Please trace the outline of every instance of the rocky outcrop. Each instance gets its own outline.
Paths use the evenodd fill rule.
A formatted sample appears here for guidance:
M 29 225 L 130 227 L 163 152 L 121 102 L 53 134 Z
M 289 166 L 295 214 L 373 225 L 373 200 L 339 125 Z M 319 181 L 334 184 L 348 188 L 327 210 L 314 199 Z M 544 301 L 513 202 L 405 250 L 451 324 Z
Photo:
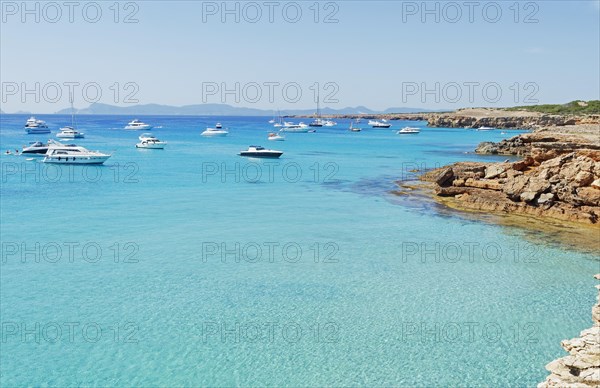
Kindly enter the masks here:
M 600 177 L 600 151 L 580 151 L 557 155 L 553 150 L 538 150 L 520 161 L 511 163 L 506 162 L 500 163 L 461 162 L 425 173 L 420 179 L 434 183 L 435 194 L 442 197 L 453 197 L 456 207 L 469 210 L 530 215 L 593 225 L 600 225 L 600 186 L 598 185 Z
M 581 388 L 600 387 L 600 286 L 597 285 L 599 292 L 597 299 L 599 301 L 592 307 L 592 314 L 593 326 L 581 332 L 579 337 L 569 340 L 561 341 L 561 345 L 570 355 L 553 361 L 546 365 L 546 369 L 551 373 L 544 382 L 538 384 L 538 388 L 568 387 Z M 600 280 L 600 274 L 596 274 L 595 278 Z
M 549 133 L 545 132 L 538 132 L 523 134 L 495 143 L 491 142 L 484 142 L 479 144 L 475 151 L 480 154 L 512 155 L 523 156 L 539 153 L 549 156 L 548 151 L 554 151 L 555 155 L 579 151 L 584 149 L 593 150 L 600 150 L 600 144 L 597 142 L 592 142 L 587 139 L 580 136 L 574 135 L 556 133 L 556 134 Z M 600 141 L 600 130 L 597 135 Z
M 479 117 L 467 115 L 462 115 L 459 112 L 450 114 L 431 114 L 428 119 L 428 126 L 433 127 L 458 128 L 470 128 L 489 127 L 503 129 L 533 129 L 546 126 L 558 126 L 575 125 L 581 122 L 582 118 L 575 116 L 547 115 L 524 115 L 518 116 L 510 115 L 486 117 Z M 591 120 L 587 116 L 584 120 Z

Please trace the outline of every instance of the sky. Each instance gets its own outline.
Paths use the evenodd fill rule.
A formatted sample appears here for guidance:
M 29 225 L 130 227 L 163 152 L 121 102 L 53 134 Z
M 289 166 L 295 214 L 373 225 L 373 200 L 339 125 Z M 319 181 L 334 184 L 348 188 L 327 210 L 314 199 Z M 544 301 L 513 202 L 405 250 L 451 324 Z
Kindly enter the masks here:
M 396 107 L 432 109 L 454 109 L 471 106 L 501 107 L 539 103 L 562 103 L 577 99 L 600 99 L 600 1 L 320 1 L 265 1 L 250 2 L 140 1 L 54 2 L 1 1 L 0 76 L 2 83 L 1 109 L 5 112 L 25 111 L 48 114 L 70 106 L 71 98 L 78 109 L 95 102 L 123 106 L 152 103 L 179 106 L 206 103 L 220 103 L 262 109 L 307 109 L 315 107 L 317 98 L 321 107 L 365 106 L 376 111 Z

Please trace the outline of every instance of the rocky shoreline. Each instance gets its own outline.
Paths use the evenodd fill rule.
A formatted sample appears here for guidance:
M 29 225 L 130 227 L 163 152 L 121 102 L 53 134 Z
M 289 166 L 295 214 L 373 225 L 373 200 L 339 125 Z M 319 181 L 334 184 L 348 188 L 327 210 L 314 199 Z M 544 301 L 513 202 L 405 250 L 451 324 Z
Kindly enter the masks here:
M 595 285 L 599 292 L 597 298 L 597 302 L 592 309 L 592 314 L 593 326 L 581 332 L 579 337 L 569 340 L 565 340 L 561 342 L 561 346 L 569 353 L 569 355 L 553 361 L 546 365 L 546 369 L 551 373 L 544 382 L 538 384 L 537 388 L 547 388 L 564 387 L 581 388 L 600 387 L 600 285 Z M 600 281 L 600 274 L 593 276 Z
M 379 119 L 413 121 L 427 121 L 429 127 L 464 128 L 473 128 L 488 127 L 500 129 L 537 129 L 545 127 L 593 124 L 600 122 L 600 114 L 596 115 L 553 115 L 534 112 L 484 108 L 469 108 L 457 110 L 453 112 L 433 113 L 378 114 L 356 114 L 324 115 L 323 117 L 330 119 Z M 290 117 L 305 118 L 314 116 L 288 116 Z
M 483 154 L 519 156 L 523 159 L 513 162 L 489 163 L 485 162 L 460 162 L 423 173 L 419 179 L 431 183 L 436 196 L 445 198 L 445 204 L 457 209 L 541 217 L 600 227 L 600 124 L 581 124 L 572 126 L 541 128 L 532 133 L 525 133 L 497 143 L 486 142 L 479 145 L 475 152 Z
M 472 210 L 518 214 L 552 218 L 591 225 L 600 225 L 600 151 L 593 152 L 579 151 L 556 156 L 551 152 L 539 152 L 513 163 L 497 163 L 461 162 L 422 174 L 422 179 L 434 183 L 435 194 L 442 197 L 452 197 L 457 207 Z
M 537 129 L 545 127 L 559 127 L 571 125 L 576 125 L 593 124 L 600 121 L 600 115 L 586 115 L 582 116 L 570 115 L 553 115 L 534 112 L 487 109 L 463 109 L 452 113 L 438 114 L 430 114 L 427 120 L 430 127 L 465 128 L 471 128 L 488 127 L 502 129 Z

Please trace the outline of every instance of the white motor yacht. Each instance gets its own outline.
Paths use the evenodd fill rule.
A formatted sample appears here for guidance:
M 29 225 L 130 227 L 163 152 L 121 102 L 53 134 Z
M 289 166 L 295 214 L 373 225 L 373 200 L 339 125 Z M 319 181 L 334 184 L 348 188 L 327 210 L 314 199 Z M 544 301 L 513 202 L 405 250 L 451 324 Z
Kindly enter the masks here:
M 415 127 L 405 127 L 398 131 L 397 130 L 397 134 L 416 134 L 420 133 L 420 129 Z
M 152 126 L 141 121 L 137 119 L 135 119 L 128 123 L 128 125 L 123 129 L 132 130 L 149 130 L 153 128 Z
M 27 120 L 25 126 L 25 128 L 28 134 L 46 134 L 51 132 L 44 120 L 38 120 L 34 117 L 33 116 Z
M 139 137 L 140 142 L 136 144 L 136 148 L 155 149 L 164 149 L 167 143 L 162 141 L 155 137 L 150 134 L 144 134 L 140 136 Z
M 392 125 L 385 120 L 385 119 L 380 120 L 382 121 L 375 120 L 371 120 L 367 123 L 370 125 L 374 128 L 390 128 L 391 126 Z
M 328 127 L 332 127 L 337 125 L 337 123 L 331 120 L 324 120 L 323 122 L 323 126 Z
M 479 131 L 483 131 L 494 130 L 495 128 L 484 126 L 482 126 L 476 129 Z
M 102 153 L 98 151 L 91 151 L 81 146 L 67 145 L 63 145 L 59 143 L 50 144 L 43 160 L 44 163 L 73 164 L 101 164 L 111 157 L 111 155 Z
M 84 138 L 84 133 L 76 130 L 72 127 L 68 126 L 60 129 L 60 131 L 56 136 L 60 138 L 76 139 L 77 138 Z
M 282 151 L 272 150 L 266 149 L 261 146 L 249 146 L 248 150 L 239 152 L 240 156 L 260 158 L 279 158 L 283 153 Z
M 228 135 L 230 133 L 225 129 L 224 129 L 220 123 L 217 123 L 215 127 L 216 128 L 208 128 L 203 132 L 201 134 L 202 136 L 211 137 L 223 137 Z

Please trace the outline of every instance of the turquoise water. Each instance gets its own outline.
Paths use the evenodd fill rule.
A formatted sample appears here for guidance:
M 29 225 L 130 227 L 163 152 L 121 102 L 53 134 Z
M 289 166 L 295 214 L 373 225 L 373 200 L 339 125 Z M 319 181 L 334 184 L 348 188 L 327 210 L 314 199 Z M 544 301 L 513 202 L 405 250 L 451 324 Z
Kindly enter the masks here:
M 559 344 L 590 325 L 590 308 L 594 301 L 593 274 L 599 271 L 597 257 L 552 244 L 536 245 L 525 239 L 522 231 L 437 212 L 432 206 L 392 196 L 395 180 L 411 176 L 414 168 L 432 167 L 460 160 L 500 160 L 468 153 L 481 141 L 496 141 L 515 134 L 421 127 L 421 135 L 396 136 L 394 130 L 413 123 L 394 122 L 394 128 L 350 133 L 342 119 L 338 128 L 323 128 L 312 134 L 287 134 L 285 142 L 267 142 L 268 118 L 218 117 L 231 132 L 227 139 L 200 138 L 200 131 L 216 119 L 204 117 L 139 117 L 159 127 L 151 132 L 169 143 L 166 150 L 137 150 L 134 146 L 140 133 L 121 130 L 130 117 L 82 116 L 77 119 L 87 138 L 76 142 L 90 149 L 115 152 L 104 167 L 49 166 L 18 156 L 2 154 L 1 218 L 2 256 L 0 279 L 2 335 L 0 366 L 0 385 L 65 386 L 83 385 L 204 386 L 262 385 L 533 386 L 545 378 L 544 364 L 564 354 Z M 0 136 L 2 151 L 48 137 L 23 134 L 25 116 L 2 115 Z M 278 161 L 244 159 L 235 154 L 252 143 L 285 151 Z M 69 122 L 70 117 L 44 116 L 53 130 Z

